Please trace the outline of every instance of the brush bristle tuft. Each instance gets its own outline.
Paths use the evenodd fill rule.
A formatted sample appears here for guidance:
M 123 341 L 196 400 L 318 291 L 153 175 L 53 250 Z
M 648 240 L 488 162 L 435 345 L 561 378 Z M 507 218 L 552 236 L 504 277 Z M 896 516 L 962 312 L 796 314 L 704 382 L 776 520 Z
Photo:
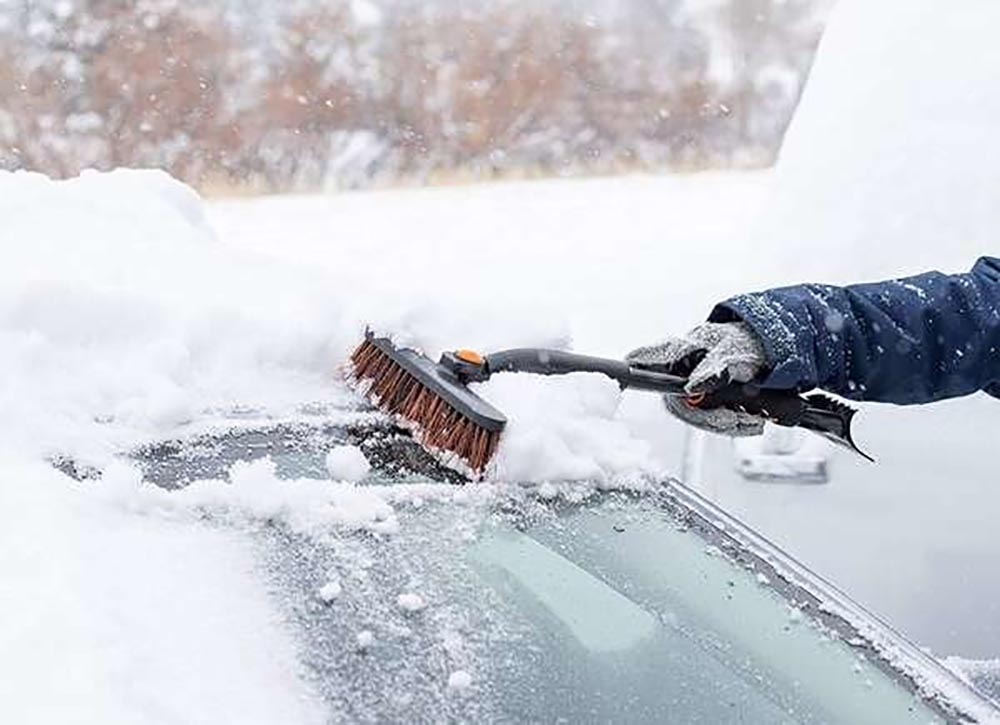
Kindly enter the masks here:
M 410 423 L 420 443 L 431 451 L 443 451 L 458 457 L 479 477 L 492 458 L 499 444 L 500 432 L 487 430 L 456 410 L 445 400 L 429 389 L 370 341 L 366 339 L 351 356 L 354 380 L 367 386 L 366 394 L 379 408 Z

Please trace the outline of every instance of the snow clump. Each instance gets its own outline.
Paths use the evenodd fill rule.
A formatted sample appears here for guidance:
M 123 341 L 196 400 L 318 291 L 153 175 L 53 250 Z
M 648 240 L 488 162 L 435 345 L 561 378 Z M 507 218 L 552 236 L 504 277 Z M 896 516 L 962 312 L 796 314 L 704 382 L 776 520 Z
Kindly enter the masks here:
M 351 445 L 334 447 L 326 456 L 326 468 L 333 480 L 348 481 L 359 481 L 369 473 L 371 466 L 361 449 Z
M 466 670 L 456 670 L 449 675 L 448 682 L 448 689 L 456 691 L 462 691 L 468 689 L 472 683 L 472 677 Z
M 328 604 L 331 603 L 341 595 L 342 591 L 342 586 L 338 580 L 331 580 L 321 587 L 318 592 L 318 596 L 323 602 Z
M 426 602 L 419 594 L 407 592 L 399 595 L 397 599 L 397 604 L 399 608 L 408 613 L 414 613 L 423 610 L 426 606 Z

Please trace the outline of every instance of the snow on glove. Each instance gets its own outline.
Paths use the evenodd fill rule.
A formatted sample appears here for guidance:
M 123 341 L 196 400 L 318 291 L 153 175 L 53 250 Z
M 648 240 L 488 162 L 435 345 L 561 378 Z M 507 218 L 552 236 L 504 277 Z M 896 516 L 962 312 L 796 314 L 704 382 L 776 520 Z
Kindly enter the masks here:
M 731 382 L 742 383 L 751 382 L 765 370 L 767 361 L 762 341 L 748 324 L 742 322 L 705 323 L 695 328 L 683 338 L 673 338 L 659 344 L 638 348 L 627 355 L 626 360 L 633 364 L 661 368 L 673 374 L 686 375 L 689 379 L 686 389 L 693 394 L 715 390 Z M 681 396 L 664 396 L 665 404 L 669 412 L 686 423 L 707 431 L 738 437 L 758 435 L 762 433 L 765 419 L 760 416 L 723 408 L 704 410 L 691 406 Z
M 731 382 L 744 383 L 753 381 L 767 366 L 766 354 L 761 340 L 751 327 L 743 322 L 709 323 L 698 326 L 682 338 L 672 338 L 656 345 L 642 347 L 632 351 L 626 357 L 627 361 L 634 364 L 661 367 L 671 373 L 688 377 L 687 391 L 692 394 L 714 390 Z

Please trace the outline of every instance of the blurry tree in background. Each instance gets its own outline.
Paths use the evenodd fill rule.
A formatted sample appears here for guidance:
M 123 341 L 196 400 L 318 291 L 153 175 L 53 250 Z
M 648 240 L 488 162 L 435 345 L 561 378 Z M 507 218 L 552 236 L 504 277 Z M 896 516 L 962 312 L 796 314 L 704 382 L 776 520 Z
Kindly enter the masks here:
M 449 181 L 513 175 L 604 173 L 630 169 L 693 169 L 759 166 L 772 162 L 810 65 L 828 0 L 473 0 L 293 0 L 0 0 L 0 167 L 69 176 L 86 167 L 158 166 L 202 188 L 273 191 L 366 186 L 382 183 Z

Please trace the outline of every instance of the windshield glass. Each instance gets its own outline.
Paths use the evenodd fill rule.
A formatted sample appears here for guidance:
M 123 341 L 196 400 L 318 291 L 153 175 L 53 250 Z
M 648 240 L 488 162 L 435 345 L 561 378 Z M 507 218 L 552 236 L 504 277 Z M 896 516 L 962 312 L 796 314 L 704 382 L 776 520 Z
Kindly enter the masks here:
M 505 687 L 522 696 L 516 714 L 526 717 L 542 700 L 554 718 L 658 722 L 928 722 L 936 718 L 908 692 L 820 629 L 748 572 L 739 570 L 663 513 L 644 503 L 613 501 L 540 523 L 523 532 L 494 527 L 469 551 L 479 573 L 529 620 L 539 654 L 519 671 L 497 672 Z
M 856 642 L 845 642 L 841 632 L 821 624 L 814 608 L 774 586 L 775 570 L 762 562 L 736 563 L 685 516 L 658 485 L 646 492 L 599 492 L 591 487 L 455 487 L 412 474 L 404 481 L 376 471 L 361 490 L 392 505 L 396 517 L 389 537 L 365 531 L 319 536 L 292 532 L 280 524 L 256 529 L 265 561 L 301 631 L 307 661 L 326 700 L 339 716 L 349 719 L 453 716 L 507 720 L 681 722 L 928 722 L 941 720 L 941 710 L 917 697 L 906 679 Z M 331 427 L 326 430 L 280 428 L 236 431 L 190 443 L 155 446 L 138 455 L 148 476 L 167 486 L 180 486 L 217 466 L 224 474 L 235 461 L 255 459 L 274 480 L 302 486 L 323 466 L 323 451 L 354 436 L 420 454 L 405 437 Z M 333 603 L 316 601 L 327 581 L 337 581 Z

